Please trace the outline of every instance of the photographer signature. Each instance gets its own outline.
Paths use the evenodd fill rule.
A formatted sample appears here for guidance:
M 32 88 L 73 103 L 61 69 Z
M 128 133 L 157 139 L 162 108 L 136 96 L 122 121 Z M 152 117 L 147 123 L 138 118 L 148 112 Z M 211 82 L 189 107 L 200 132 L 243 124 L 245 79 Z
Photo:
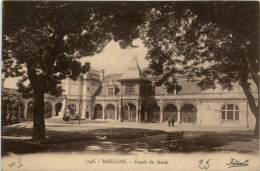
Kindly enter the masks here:
M 226 163 L 227 166 L 230 166 L 227 168 L 236 167 L 242 167 L 250 165 L 249 164 L 248 161 L 249 163 L 249 159 L 248 159 L 243 162 L 240 161 L 235 159 L 236 158 L 231 158 L 230 163 Z
M 13 163 L 8 164 L 9 166 L 10 167 L 17 166 L 17 168 L 19 168 L 23 166 L 22 162 L 21 164 L 21 160 L 22 159 L 18 158 L 17 161 L 11 162 Z

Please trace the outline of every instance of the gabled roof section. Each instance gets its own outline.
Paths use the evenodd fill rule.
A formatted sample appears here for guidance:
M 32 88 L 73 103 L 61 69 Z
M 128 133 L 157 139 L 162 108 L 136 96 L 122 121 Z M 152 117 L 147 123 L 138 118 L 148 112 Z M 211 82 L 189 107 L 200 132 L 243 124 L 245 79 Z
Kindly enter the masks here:
M 133 59 L 133 61 L 129 63 L 129 66 L 123 74 L 121 78 L 119 79 L 122 80 L 148 80 L 146 76 L 140 68 L 137 61 L 137 57 L 135 56 Z
M 123 74 L 119 73 L 121 74 L 112 74 L 106 75 L 103 81 L 112 81 L 110 80 L 115 81 L 116 81 L 121 78 Z

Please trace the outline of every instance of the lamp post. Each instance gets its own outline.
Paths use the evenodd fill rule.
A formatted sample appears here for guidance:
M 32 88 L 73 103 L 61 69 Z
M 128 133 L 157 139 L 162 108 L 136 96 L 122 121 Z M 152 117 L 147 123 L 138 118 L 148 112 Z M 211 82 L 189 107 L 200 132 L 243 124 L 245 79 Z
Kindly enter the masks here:
M 194 117 L 195 111 L 196 111 L 194 107 L 192 108 L 193 114 L 193 127 L 194 125 Z

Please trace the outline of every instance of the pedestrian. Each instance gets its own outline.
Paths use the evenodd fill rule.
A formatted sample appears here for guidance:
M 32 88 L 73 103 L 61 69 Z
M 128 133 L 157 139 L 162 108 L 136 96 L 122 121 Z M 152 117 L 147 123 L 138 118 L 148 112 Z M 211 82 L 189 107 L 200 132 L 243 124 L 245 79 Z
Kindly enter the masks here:
M 172 118 L 170 117 L 169 116 L 167 120 L 168 122 L 168 127 L 170 127 L 172 123 Z
M 172 127 L 174 127 L 174 125 L 175 119 L 173 117 L 172 122 Z
M 68 122 L 70 118 L 70 110 L 68 109 L 67 108 L 65 114 L 66 112 L 66 121 Z

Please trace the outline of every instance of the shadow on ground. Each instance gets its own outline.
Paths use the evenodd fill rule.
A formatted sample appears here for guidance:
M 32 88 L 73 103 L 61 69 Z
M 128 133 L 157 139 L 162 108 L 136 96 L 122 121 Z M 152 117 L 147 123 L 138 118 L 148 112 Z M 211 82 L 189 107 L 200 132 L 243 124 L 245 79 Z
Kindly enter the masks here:
M 14 127 L 12 128 L 5 128 L 2 133 L 2 156 L 8 155 L 9 151 L 16 154 L 21 154 L 41 152 L 56 152 L 69 153 L 73 152 L 80 153 L 95 153 L 93 154 L 103 153 L 127 154 L 128 155 L 142 153 L 180 153 L 203 152 L 214 152 L 219 151 L 245 153 L 258 153 L 259 140 L 252 138 L 252 131 L 247 130 L 245 131 L 234 131 L 216 132 L 202 131 L 184 132 L 183 143 L 182 142 L 183 147 L 172 152 L 166 150 L 162 150 L 160 141 L 164 141 L 166 138 L 166 132 L 159 130 L 142 129 L 132 128 L 110 128 L 75 131 L 58 131 L 46 129 L 46 140 L 35 141 L 30 138 L 32 134 L 32 128 L 18 128 Z

